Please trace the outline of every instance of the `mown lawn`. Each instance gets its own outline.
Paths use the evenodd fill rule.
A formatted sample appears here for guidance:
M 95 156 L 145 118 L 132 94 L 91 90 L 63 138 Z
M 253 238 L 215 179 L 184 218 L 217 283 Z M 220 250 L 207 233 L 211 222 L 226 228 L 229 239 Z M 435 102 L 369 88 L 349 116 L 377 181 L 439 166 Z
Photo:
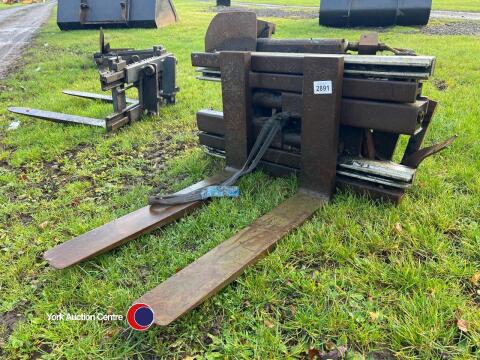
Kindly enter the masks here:
M 274 179 L 257 172 L 240 181 L 242 196 L 237 200 L 217 199 L 192 216 L 133 241 L 116 250 L 63 272 L 50 269 L 42 258 L 43 251 L 144 205 L 151 188 L 162 187 L 165 192 L 179 189 L 221 169 L 222 163 L 205 156 L 197 144 L 194 114 L 200 108 L 222 109 L 219 85 L 195 80 L 189 52 L 202 50 L 204 33 L 213 14 L 205 11 L 209 5 L 198 1 L 176 0 L 181 23 L 158 30 L 108 30 L 105 34 L 114 47 L 146 48 L 163 43 L 179 60 L 178 79 L 181 89 L 177 105 L 163 108 L 159 117 L 149 117 L 114 134 L 105 134 L 101 129 L 55 124 L 8 114 L 6 107 L 14 104 L 102 118 L 111 111 L 109 106 L 61 95 L 64 88 L 99 92 L 98 76 L 90 55 L 97 50 L 98 31 L 60 32 L 52 19 L 42 31 L 25 57 L 25 64 L 0 85 L 0 357 L 9 359 L 30 358 L 104 359 L 161 358 L 303 358 L 310 347 L 325 349 L 346 344 L 349 359 L 394 354 L 402 359 L 471 359 L 480 358 L 480 159 L 479 122 L 480 75 L 478 38 L 466 36 L 432 37 L 410 28 L 393 28 L 381 34 L 382 40 L 394 46 L 414 48 L 418 53 L 438 56 L 436 77 L 425 86 L 425 93 L 441 103 L 426 144 L 442 140 L 455 133 L 461 135 L 452 148 L 424 163 L 415 184 L 399 207 L 377 203 L 343 191 L 313 219 L 282 241 L 276 250 L 215 297 L 171 326 L 137 334 L 123 321 L 48 321 L 48 313 L 124 314 L 134 300 L 265 213 L 296 191 L 296 179 Z M 320 28 L 315 20 L 270 19 L 278 24 L 276 37 L 345 37 L 356 41 L 361 31 Z M 13 120 L 21 120 L 19 129 L 6 131 Z M 441 92 L 434 84 L 444 83 L 448 87 Z
M 438 10 L 445 10 L 468 11 L 480 11 L 480 4 L 478 0 L 433 0 L 433 9 Z M 270 4 L 307 6 L 318 6 L 321 2 L 318 0 L 260 0 L 262 1 L 254 0 L 242 0 L 238 2 Z M 233 6 L 235 4 L 235 0 L 232 3 Z
M 0 10 L 6 9 L 14 7 L 24 5 L 20 3 L 10 4 L 6 4 L 0 3 Z

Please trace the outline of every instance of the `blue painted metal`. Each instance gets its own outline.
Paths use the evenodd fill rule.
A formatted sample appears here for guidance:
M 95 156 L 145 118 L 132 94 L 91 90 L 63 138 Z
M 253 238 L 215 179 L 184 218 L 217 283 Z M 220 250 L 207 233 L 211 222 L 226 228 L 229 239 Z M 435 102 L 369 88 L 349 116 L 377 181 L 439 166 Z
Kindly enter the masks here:
M 239 187 L 235 186 L 211 186 L 206 188 L 201 192 L 201 196 L 203 200 L 215 197 L 219 198 L 224 197 L 226 197 L 235 198 L 240 196 L 240 191 Z

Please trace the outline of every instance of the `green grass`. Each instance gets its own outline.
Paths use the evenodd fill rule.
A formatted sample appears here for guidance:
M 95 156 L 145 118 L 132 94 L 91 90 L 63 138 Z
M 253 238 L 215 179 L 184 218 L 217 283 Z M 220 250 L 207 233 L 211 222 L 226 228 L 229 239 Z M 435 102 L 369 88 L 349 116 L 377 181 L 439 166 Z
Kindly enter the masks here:
M 480 11 L 480 2 L 477 0 L 433 0 L 433 9 L 438 10 L 445 10 L 468 11 Z M 242 0 L 238 2 L 256 3 L 269 4 L 306 6 L 318 6 L 321 1 L 317 0 L 259 0 Z M 235 1 L 231 2 L 234 6 Z
M 11 8 L 24 5 L 24 4 L 21 3 L 7 4 L 0 3 L 0 10 Z
M 480 11 L 480 3 L 476 0 L 433 0 L 433 9 L 438 10 L 447 10 L 468 11 L 472 11 L 476 12 Z
M 149 117 L 114 134 L 105 135 L 101 129 L 60 125 L 11 115 L 5 107 L 15 105 L 101 117 L 109 113 L 109 106 L 60 95 L 64 88 L 99 91 L 98 76 L 90 56 L 97 49 L 98 31 L 59 32 L 53 19 L 42 30 L 17 73 L 0 82 L 0 310 L 16 321 L 13 331 L 6 326 L 5 315 L 0 316 L 0 357 L 8 359 L 47 358 L 87 359 L 178 358 L 303 358 L 308 347 L 325 348 L 346 343 L 350 358 L 387 350 L 404 359 L 478 359 L 480 342 L 480 288 L 469 281 L 480 269 L 480 164 L 479 117 L 480 79 L 478 38 L 471 36 L 432 37 L 406 28 L 392 28 L 381 34 L 382 42 L 439 57 L 435 81 L 446 81 L 447 91 L 438 91 L 432 81 L 425 84 L 425 94 L 441 102 L 426 143 L 431 144 L 455 133 L 461 135 L 452 148 L 422 164 L 416 183 L 399 207 L 376 203 L 344 191 L 310 221 L 280 242 L 276 250 L 215 297 L 170 326 L 136 334 L 123 322 L 48 322 L 47 313 L 126 313 L 131 302 L 265 213 L 296 191 L 295 179 L 274 179 L 257 172 L 240 181 L 242 196 L 235 200 L 220 199 L 173 225 L 144 236 L 95 259 L 61 272 L 50 269 L 42 258 L 43 251 L 144 205 L 150 189 L 161 185 L 165 192 L 177 190 L 219 170 L 223 164 L 203 154 L 196 142 L 194 113 L 202 108 L 222 109 L 219 85 L 196 81 L 189 52 L 202 50 L 204 33 L 213 14 L 203 11 L 210 5 L 195 1 L 175 1 L 182 21 L 178 24 L 157 30 L 108 30 L 105 34 L 114 47 L 148 48 L 154 44 L 163 44 L 179 58 L 178 80 L 181 88 L 177 105 L 163 108 L 159 116 Z M 271 19 L 278 24 L 276 37 L 344 37 L 357 40 L 361 31 L 320 28 L 315 20 Z M 468 333 L 462 333 L 456 326 L 457 319 L 468 321 Z M 22 120 L 18 130 L 5 130 L 14 119 Z M 156 152 L 165 154 L 159 160 L 151 159 Z M 393 230 L 401 224 L 403 231 Z

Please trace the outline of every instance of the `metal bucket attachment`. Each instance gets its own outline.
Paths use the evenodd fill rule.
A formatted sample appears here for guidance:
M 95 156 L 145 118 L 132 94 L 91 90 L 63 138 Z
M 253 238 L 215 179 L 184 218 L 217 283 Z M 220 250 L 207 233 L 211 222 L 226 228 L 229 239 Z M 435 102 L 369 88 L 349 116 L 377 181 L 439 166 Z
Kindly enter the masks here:
M 432 0 L 322 0 L 320 8 L 320 25 L 339 27 L 378 26 L 383 27 L 397 25 L 426 25 L 429 20 L 432 4 Z
M 89 29 L 103 27 L 126 27 L 159 28 L 174 23 L 179 20 L 174 6 L 172 0 L 59 0 L 57 18 L 57 24 L 61 30 Z

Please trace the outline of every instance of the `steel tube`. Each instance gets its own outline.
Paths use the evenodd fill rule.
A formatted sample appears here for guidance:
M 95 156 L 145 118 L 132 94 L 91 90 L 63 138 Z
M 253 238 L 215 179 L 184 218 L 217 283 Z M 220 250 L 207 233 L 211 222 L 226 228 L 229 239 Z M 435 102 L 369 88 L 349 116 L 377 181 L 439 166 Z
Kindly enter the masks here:
M 296 53 L 328 54 L 343 54 L 347 51 L 348 45 L 348 41 L 344 39 L 277 39 L 263 38 L 261 39 L 257 39 L 257 51 L 262 52 Z
M 356 127 L 376 130 L 399 134 L 412 135 L 417 131 L 421 124 L 427 111 L 428 104 L 428 100 L 420 100 L 410 104 L 362 100 L 347 98 L 342 98 L 341 124 Z M 298 117 L 303 117 L 302 99 L 302 95 L 295 93 L 284 92 L 280 95 L 266 91 L 256 91 L 253 95 L 252 101 L 254 105 L 269 108 L 280 109 L 291 113 Z
M 343 78 L 343 97 L 385 101 L 404 103 L 414 103 L 421 92 L 421 84 L 417 82 L 387 80 L 379 80 L 352 78 Z M 265 89 L 302 93 L 303 76 L 296 75 L 250 72 L 250 88 Z

